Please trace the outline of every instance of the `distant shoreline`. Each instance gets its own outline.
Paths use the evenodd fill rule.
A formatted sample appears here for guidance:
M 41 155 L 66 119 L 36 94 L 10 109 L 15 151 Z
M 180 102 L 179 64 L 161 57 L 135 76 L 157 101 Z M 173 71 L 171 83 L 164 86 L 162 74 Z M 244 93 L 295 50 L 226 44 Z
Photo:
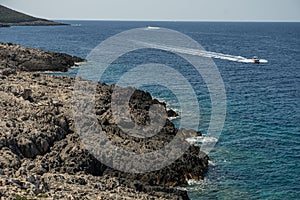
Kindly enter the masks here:
M 25 22 L 9 23 L 0 23 L 0 27 L 4 27 L 21 26 L 57 26 L 68 25 L 70 24 L 61 23 L 52 21 L 48 21 L 40 20 L 39 21 Z
M 232 21 L 224 21 L 218 20 L 220 21 L 199 20 L 149 20 L 151 19 L 147 20 L 141 19 L 143 20 L 129 19 L 53 19 L 51 20 L 58 21 L 62 21 L 66 22 L 71 21 L 93 21 L 98 22 L 96 21 L 107 22 L 166 22 L 170 23 L 174 22 L 175 23 L 179 22 L 180 23 L 184 22 L 189 23 L 300 23 L 300 21 Z

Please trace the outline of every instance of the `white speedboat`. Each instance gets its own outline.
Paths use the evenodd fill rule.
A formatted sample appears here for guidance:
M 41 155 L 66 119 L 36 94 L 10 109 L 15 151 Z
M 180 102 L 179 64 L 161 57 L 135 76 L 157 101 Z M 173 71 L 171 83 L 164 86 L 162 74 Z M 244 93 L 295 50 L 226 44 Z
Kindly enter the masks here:
M 255 55 L 252 59 L 254 63 L 255 63 L 259 64 L 260 63 L 260 59 L 256 56 Z

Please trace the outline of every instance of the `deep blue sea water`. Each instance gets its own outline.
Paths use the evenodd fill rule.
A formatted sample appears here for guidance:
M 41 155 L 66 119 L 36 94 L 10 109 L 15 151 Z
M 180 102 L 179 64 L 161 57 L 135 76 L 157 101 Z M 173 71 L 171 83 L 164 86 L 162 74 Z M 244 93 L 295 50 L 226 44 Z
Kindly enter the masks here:
M 221 59 L 214 59 L 225 84 L 227 99 L 227 110 L 225 126 L 216 146 L 209 156 L 213 162 L 203 182 L 187 188 L 192 199 L 299 199 L 300 195 L 300 50 L 300 23 L 238 23 L 184 22 L 122 22 L 88 21 L 66 21 L 76 26 L 30 27 L 13 27 L 0 29 L 0 41 L 16 43 L 27 46 L 53 51 L 63 52 L 82 57 L 86 57 L 90 51 L 100 43 L 109 37 L 126 30 L 148 26 L 169 28 L 185 34 L 197 41 L 208 51 L 249 58 L 256 55 L 269 61 L 268 63 L 256 64 L 238 62 Z M 150 62 L 166 62 L 175 68 L 185 66 L 182 71 L 192 84 L 200 103 L 201 123 L 199 130 L 205 133 L 209 122 L 211 109 L 209 94 L 202 79 L 195 80 L 194 73 L 187 63 L 165 52 L 151 51 L 144 52 L 135 52 L 129 57 L 125 56 L 113 65 L 114 73 L 108 73 L 106 82 L 113 83 L 123 69 L 133 64 L 138 64 Z M 178 103 L 173 94 L 155 86 L 146 86 L 142 89 L 150 91 L 153 96 L 165 101 L 171 107 L 177 110 Z M 71 69 L 66 75 L 75 76 L 77 69 Z

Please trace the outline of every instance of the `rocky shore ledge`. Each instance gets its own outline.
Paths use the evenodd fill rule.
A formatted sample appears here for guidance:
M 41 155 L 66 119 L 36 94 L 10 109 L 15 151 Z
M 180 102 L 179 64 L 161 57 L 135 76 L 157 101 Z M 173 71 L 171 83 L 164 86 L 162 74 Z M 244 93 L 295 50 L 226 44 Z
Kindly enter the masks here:
M 80 58 L 66 54 L 62 53 L 57 53 L 45 51 L 37 49 L 31 48 L 9 43 L 0 43 L 0 68 L 8 68 L 20 70 L 25 71 L 67 71 L 70 67 L 74 66 L 78 62 L 82 62 L 85 60 Z
M 0 199 L 96 199 L 100 200 L 119 199 L 157 199 L 184 200 L 189 198 L 186 192 L 177 190 L 176 186 L 186 185 L 189 179 L 201 180 L 208 166 L 208 157 L 197 147 L 191 146 L 185 154 L 172 164 L 160 170 L 143 174 L 131 174 L 117 171 L 106 166 L 90 154 L 84 146 L 75 129 L 72 106 L 72 98 L 75 79 L 67 77 L 59 77 L 32 72 L 25 72 L 20 70 L 37 71 L 36 66 L 19 64 L 15 66 L 12 64 L 20 62 L 15 59 L 4 57 L 1 52 L 1 62 L 6 67 L 0 70 L 0 103 L 1 109 L 0 118 Z M 115 145 L 128 150 L 143 153 L 159 149 L 169 143 L 174 137 L 178 131 L 182 131 L 191 136 L 198 135 L 195 131 L 177 130 L 171 122 L 167 120 L 161 131 L 156 135 L 146 140 L 132 137 L 125 133 L 115 124 L 110 107 L 110 100 L 114 86 L 98 83 L 95 98 L 95 106 L 97 119 L 108 137 Z M 148 110 L 151 105 L 159 103 L 150 94 L 136 89 L 130 101 L 131 116 L 134 121 L 139 124 L 147 123 L 149 119 Z M 15 48 L 15 51 L 10 50 L 10 55 L 16 54 L 22 47 L 0 44 L 8 48 Z M 31 53 L 25 54 L 32 56 L 33 60 L 37 60 L 41 53 Z

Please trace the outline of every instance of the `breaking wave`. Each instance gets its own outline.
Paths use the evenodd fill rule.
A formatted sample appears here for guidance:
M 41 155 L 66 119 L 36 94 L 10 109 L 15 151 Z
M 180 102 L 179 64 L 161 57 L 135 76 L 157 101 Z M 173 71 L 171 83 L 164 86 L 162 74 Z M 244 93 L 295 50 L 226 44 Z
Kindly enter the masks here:
M 189 138 L 187 138 L 186 141 L 193 145 L 194 145 L 198 146 L 197 145 L 201 146 L 201 144 L 206 143 L 214 143 L 218 141 L 218 139 L 213 137 L 209 137 L 204 135 L 202 136 L 195 137 Z

